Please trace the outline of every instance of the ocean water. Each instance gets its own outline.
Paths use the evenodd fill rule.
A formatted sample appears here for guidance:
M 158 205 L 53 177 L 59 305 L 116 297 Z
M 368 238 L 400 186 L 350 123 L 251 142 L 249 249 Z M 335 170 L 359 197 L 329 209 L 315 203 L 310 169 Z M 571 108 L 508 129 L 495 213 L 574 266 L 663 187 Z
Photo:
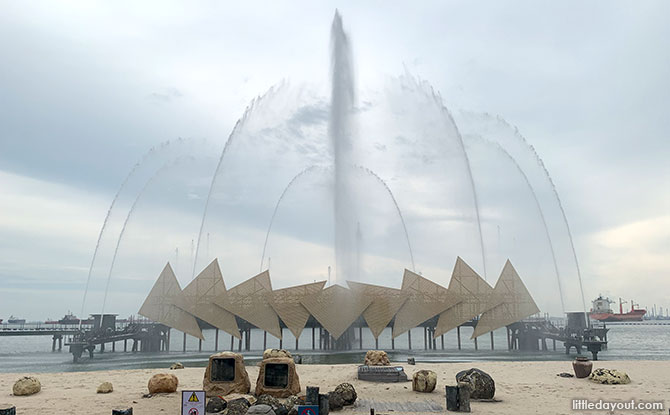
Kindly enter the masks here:
M 171 334 L 171 352 L 151 353 L 137 353 L 123 352 L 123 342 L 117 342 L 116 352 L 111 352 L 111 345 L 107 345 L 106 353 L 96 352 L 92 360 L 85 356 L 76 364 L 72 363 L 72 356 L 65 346 L 61 352 L 51 352 L 51 336 L 0 337 L 0 372 L 24 373 L 39 372 L 61 372 L 153 368 L 167 368 L 172 363 L 178 361 L 189 367 L 204 367 L 215 346 L 215 330 L 205 330 L 202 351 L 198 352 L 198 339 L 186 336 L 186 352 L 183 351 L 183 334 L 173 330 Z M 506 347 L 506 333 L 504 329 L 494 331 L 494 350 L 491 350 L 490 338 L 487 334 L 478 339 L 478 351 L 470 338 L 471 328 L 461 328 L 462 349 L 458 351 L 456 330 L 444 335 L 444 351 L 439 337 L 436 342 L 437 350 L 424 350 L 423 328 L 414 328 L 412 332 L 412 350 L 408 348 L 408 337 L 405 333 L 395 340 L 395 350 L 391 350 L 390 329 L 386 329 L 379 338 L 379 348 L 387 351 L 392 360 L 405 361 L 410 356 L 421 362 L 514 361 L 548 361 L 573 360 L 575 355 L 574 348 L 571 355 L 565 355 L 562 343 L 557 342 L 557 351 L 552 351 L 552 342 L 548 341 L 548 351 L 532 352 L 508 351 Z M 608 350 L 599 353 L 599 360 L 670 360 L 670 325 L 621 325 L 611 324 L 608 336 Z M 363 350 L 358 349 L 358 340 L 354 343 L 352 351 L 326 351 L 312 350 L 311 330 L 306 328 L 300 338 L 298 354 L 303 355 L 303 363 L 361 363 L 366 350 L 375 348 L 374 339 L 368 329 L 363 329 Z M 251 337 L 251 351 L 243 351 L 246 361 L 252 364 L 261 359 L 263 348 L 263 335 L 261 331 L 253 330 Z M 220 331 L 219 336 L 219 351 L 230 350 L 231 336 Z M 285 329 L 283 346 L 293 352 L 296 340 L 289 331 Z M 268 334 L 267 348 L 279 348 L 279 340 Z M 234 350 L 238 350 L 238 343 L 235 339 Z M 315 343 L 318 348 L 318 330 Z

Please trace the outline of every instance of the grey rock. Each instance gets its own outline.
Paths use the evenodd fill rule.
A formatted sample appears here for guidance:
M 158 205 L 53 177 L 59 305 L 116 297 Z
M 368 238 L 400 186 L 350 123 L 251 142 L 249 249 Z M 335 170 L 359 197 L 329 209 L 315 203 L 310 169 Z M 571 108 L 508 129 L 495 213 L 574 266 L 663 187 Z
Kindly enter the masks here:
M 335 391 L 332 391 L 327 394 L 328 398 L 328 402 L 329 410 L 332 411 L 337 411 L 341 410 L 344 406 L 344 400 L 340 393 L 339 393 Z
M 206 412 L 209 413 L 215 413 L 223 411 L 227 406 L 227 402 L 223 399 L 217 396 L 209 399 L 206 406 Z
M 464 382 L 469 383 L 471 392 L 470 397 L 472 399 L 492 399 L 495 394 L 495 383 L 492 377 L 482 370 L 475 368 L 471 368 L 471 369 L 459 372 L 456 375 L 457 382 Z
M 276 415 L 272 407 L 268 405 L 261 404 L 259 405 L 254 405 L 248 408 L 246 412 L 247 415 L 255 414 L 256 415 Z
M 273 408 L 273 409 L 276 408 L 281 405 L 278 399 L 272 396 L 265 394 L 258 396 L 255 405 L 267 405 Z

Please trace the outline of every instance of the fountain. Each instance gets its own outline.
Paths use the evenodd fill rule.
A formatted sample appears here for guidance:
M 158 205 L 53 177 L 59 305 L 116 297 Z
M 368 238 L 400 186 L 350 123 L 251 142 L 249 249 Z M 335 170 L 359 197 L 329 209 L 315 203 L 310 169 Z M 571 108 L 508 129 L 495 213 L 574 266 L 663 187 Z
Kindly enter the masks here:
M 199 226 L 181 242 L 182 253 L 191 248 L 190 275 L 176 274 L 186 283 L 217 256 L 227 284 L 233 286 L 268 268 L 272 256 L 272 281 L 281 287 L 328 279 L 333 269 L 332 285 L 345 285 L 347 280 L 400 288 L 403 267 L 447 286 L 454 259 L 459 255 L 486 279 L 488 268 L 499 269 L 504 265 L 496 253 L 503 247 L 524 275 L 532 275 L 527 284 L 543 311 L 558 313 L 576 308 L 574 302 L 564 304 L 564 298 L 583 297 L 577 259 L 564 211 L 546 169 L 533 170 L 523 158 L 529 154 L 526 140 L 511 139 L 490 126 L 494 123 L 469 113 L 451 114 L 440 95 L 428 84 L 407 73 L 387 81 L 381 89 L 356 89 L 351 41 L 344 28 L 340 14 L 336 11 L 331 30 L 331 72 L 328 87 L 283 82 L 252 101 L 228 137 L 205 191 L 197 196 L 203 200 Z M 498 180 L 497 185 L 520 184 L 533 196 L 529 205 L 538 218 L 529 223 L 523 210 L 506 199 L 505 222 L 496 217 L 503 212 L 491 203 L 489 180 Z M 469 146 L 469 136 L 480 137 L 497 151 L 493 157 L 514 165 L 514 172 L 502 177 L 487 177 L 479 162 L 479 146 Z M 112 280 L 121 239 L 128 238 L 125 222 L 117 243 L 107 281 Z M 558 289 L 561 308 L 544 307 L 543 298 L 553 296 Z M 557 219 L 565 223 L 563 231 L 556 225 Z M 182 255 L 179 263 L 188 261 L 187 255 Z M 568 240 L 561 237 L 567 228 Z

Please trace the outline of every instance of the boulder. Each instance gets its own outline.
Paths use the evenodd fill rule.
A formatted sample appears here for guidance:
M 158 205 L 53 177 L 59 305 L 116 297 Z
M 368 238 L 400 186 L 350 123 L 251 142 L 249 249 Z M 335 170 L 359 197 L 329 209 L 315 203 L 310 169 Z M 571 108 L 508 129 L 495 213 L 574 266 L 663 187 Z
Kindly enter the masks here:
M 171 370 L 184 369 L 184 365 L 183 364 L 179 362 L 176 362 L 172 364 L 169 369 Z
M 418 392 L 428 393 L 433 392 L 436 386 L 437 382 L 437 375 L 434 371 L 428 370 L 419 370 L 413 374 L 412 383 L 412 390 Z
M 216 396 L 209 399 L 206 405 L 206 412 L 209 413 L 217 413 L 223 411 L 227 406 L 227 402 L 223 399 L 220 397 Z
M 37 378 L 33 377 L 23 377 L 17 380 L 13 386 L 13 394 L 16 396 L 23 396 L 32 395 L 37 393 L 41 391 L 41 383 Z
M 148 389 L 150 394 L 163 393 L 171 393 L 176 392 L 178 384 L 178 379 L 175 375 L 164 373 L 160 373 L 151 377 L 148 383 Z
M 97 389 L 97 393 L 102 394 L 110 393 L 113 392 L 113 387 L 112 383 L 108 382 L 104 382 L 100 384 Z
M 386 351 L 370 350 L 365 355 L 364 365 L 373 366 L 389 366 L 390 364 Z
M 594 370 L 589 376 L 589 380 L 597 383 L 604 384 L 627 384 L 631 382 L 631 380 L 628 375 L 624 372 L 618 370 L 612 369 L 607 369 L 599 368 Z
M 492 377 L 482 370 L 475 368 L 471 368 L 471 369 L 459 372 L 456 375 L 457 382 L 465 382 L 470 384 L 470 399 L 493 399 L 495 392 L 495 383 Z
M 265 394 L 280 398 L 285 398 L 300 393 L 301 388 L 298 374 L 295 367 L 295 363 L 292 358 L 269 358 L 261 361 L 255 391 L 256 396 Z M 283 387 L 271 386 L 265 385 L 266 368 L 268 364 L 272 365 L 277 364 L 286 364 L 288 367 L 288 373 L 287 386 Z
M 257 405 L 261 404 L 271 406 L 273 409 L 281 405 L 278 399 L 272 396 L 265 394 L 263 395 L 258 396 L 255 404 Z
M 271 406 L 262 404 L 258 405 L 255 405 L 248 408 L 246 412 L 247 415 L 253 414 L 258 415 L 276 415 L 274 411 Z
M 209 359 L 209 363 L 205 371 L 203 382 L 203 390 L 205 390 L 207 396 L 224 396 L 232 393 L 249 394 L 251 385 L 244 363 L 244 359 L 241 354 L 230 352 L 223 352 L 217 354 L 211 355 Z M 211 374 L 213 361 L 218 359 L 234 359 L 234 379 L 230 381 L 211 380 Z
M 225 409 L 227 415 L 245 415 L 250 406 L 248 400 L 242 398 L 228 401 L 226 411 Z
M 344 406 L 344 400 L 342 396 L 337 392 L 333 391 L 327 393 L 329 410 L 332 411 L 337 411 L 341 410 Z
M 292 358 L 292 354 L 288 351 L 284 349 L 266 349 L 263 353 L 263 360 L 271 358 Z
M 355 388 L 349 383 L 341 383 L 336 387 L 334 391 L 339 394 L 342 398 L 345 406 L 353 405 L 357 398 L 357 394 Z

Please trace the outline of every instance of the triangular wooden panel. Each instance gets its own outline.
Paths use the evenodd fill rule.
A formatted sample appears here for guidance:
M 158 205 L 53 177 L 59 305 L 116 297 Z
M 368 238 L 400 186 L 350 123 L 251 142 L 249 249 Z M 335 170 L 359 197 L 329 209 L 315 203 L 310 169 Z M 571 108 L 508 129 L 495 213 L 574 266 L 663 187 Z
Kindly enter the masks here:
M 486 311 L 487 302 L 489 297 L 494 289 L 458 256 L 456 261 L 448 289 L 448 290 L 460 298 L 461 302 L 449 308 L 440 314 L 434 335 L 436 337 L 441 335 L 458 326 L 471 320 Z
M 266 300 L 265 296 L 272 291 L 269 271 L 265 271 L 230 289 L 226 292 L 220 295 L 214 300 L 215 304 L 238 316 L 259 328 L 273 335 L 280 339 L 282 335 L 278 316 Z
M 228 333 L 238 338 L 242 338 L 234 315 L 228 311 L 219 306 L 214 304 L 214 300 L 226 293 L 226 288 L 219 265 L 216 259 L 194 278 L 184 289 L 181 295 L 175 300 L 175 305 L 187 312 Z
M 339 285 L 333 285 L 321 291 L 318 295 L 306 298 L 303 298 L 301 302 L 305 307 L 326 330 L 337 340 L 363 312 L 372 302 L 372 298 L 356 295 L 353 291 Z
M 539 309 L 516 271 L 508 259 L 487 303 L 487 310 L 482 315 L 473 333 L 472 338 L 480 336 L 496 329 L 521 320 L 539 312 Z
M 381 286 L 350 281 L 346 281 L 351 289 L 356 295 L 368 297 L 372 298 L 372 303 L 364 310 L 363 315 L 374 337 L 377 338 L 387 326 L 408 298 L 408 294 L 404 293 L 402 290 Z
M 307 322 L 310 315 L 309 311 L 299 302 L 304 298 L 309 297 L 319 294 L 326 282 L 327 281 L 323 281 L 275 290 L 270 293 L 266 294 L 266 298 L 274 310 L 297 339 L 299 337 Z
M 200 339 L 204 339 L 202 332 L 194 316 L 186 312 L 174 305 L 181 295 L 181 289 L 177 279 L 169 263 L 167 263 L 151 290 L 140 309 L 139 314 L 152 320 L 191 335 Z
M 399 310 L 395 317 L 392 336 L 394 338 L 415 327 L 460 302 L 460 299 L 442 286 L 406 269 L 404 274 L 402 286 L 402 291 L 408 295 L 408 299 Z

